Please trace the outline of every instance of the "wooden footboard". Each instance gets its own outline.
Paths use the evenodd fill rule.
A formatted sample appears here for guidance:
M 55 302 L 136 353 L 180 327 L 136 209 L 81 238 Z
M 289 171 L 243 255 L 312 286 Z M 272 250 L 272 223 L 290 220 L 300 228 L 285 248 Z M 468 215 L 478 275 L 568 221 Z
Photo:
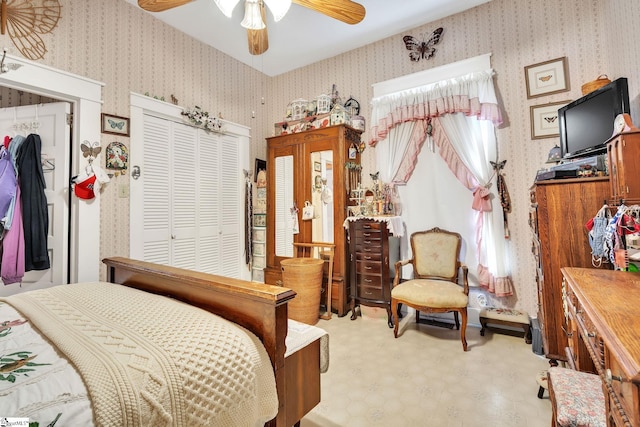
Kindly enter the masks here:
M 277 417 L 266 425 L 270 426 L 283 427 L 287 425 L 287 395 L 291 396 L 291 383 L 287 394 L 285 363 L 285 339 L 287 332 L 287 302 L 295 296 L 295 292 L 286 288 L 224 277 L 119 257 L 113 257 L 102 260 L 108 267 L 107 276 L 109 282 L 121 284 L 156 294 L 167 296 L 201 308 L 227 319 L 248 329 L 260 338 L 264 345 L 274 367 L 279 403 L 279 409 Z

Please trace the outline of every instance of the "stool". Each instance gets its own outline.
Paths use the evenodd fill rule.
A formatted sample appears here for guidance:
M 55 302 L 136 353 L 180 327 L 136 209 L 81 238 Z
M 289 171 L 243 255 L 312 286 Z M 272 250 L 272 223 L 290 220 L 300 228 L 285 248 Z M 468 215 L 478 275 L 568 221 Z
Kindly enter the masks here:
M 552 425 L 559 427 L 579 426 L 602 427 L 607 427 L 605 401 L 601 378 L 597 375 L 559 367 L 551 367 L 548 371 L 548 386 L 550 398 L 552 405 Z
M 518 310 L 497 308 L 485 308 L 480 311 L 479 318 L 482 327 L 480 333 L 483 336 L 488 323 L 499 325 L 504 325 L 523 329 L 525 341 L 527 344 L 531 344 L 532 340 L 530 328 L 530 322 L 528 314 Z
M 544 395 L 544 391 L 549 388 L 548 387 L 548 371 L 546 370 L 542 370 L 544 371 L 539 372 L 536 378 L 536 381 L 539 387 L 537 398 L 542 399 Z

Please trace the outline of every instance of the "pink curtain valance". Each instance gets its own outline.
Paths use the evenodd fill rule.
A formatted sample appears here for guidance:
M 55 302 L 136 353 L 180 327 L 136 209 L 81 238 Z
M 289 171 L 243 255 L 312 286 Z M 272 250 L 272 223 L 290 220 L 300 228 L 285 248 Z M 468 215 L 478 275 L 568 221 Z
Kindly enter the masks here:
M 493 85 L 493 70 L 487 70 L 421 87 L 416 88 L 379 97 L 372 100 L 372 119 L 368 144 L 373 145 L 387 137 L 389 130 L 401 123 L 420 120 L 426 120 L 446 114 L 455 113 L 463 113 L 468 116 L 473 116 L 483 120 L 490 120 L 496 127 L 502 123 L 502 117 L 497 102 Z

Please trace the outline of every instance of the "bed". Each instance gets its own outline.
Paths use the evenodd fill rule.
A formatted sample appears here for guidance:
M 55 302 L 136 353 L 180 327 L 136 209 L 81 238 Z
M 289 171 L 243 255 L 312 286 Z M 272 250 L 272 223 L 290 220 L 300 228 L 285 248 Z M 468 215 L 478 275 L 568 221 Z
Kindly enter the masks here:
M 82 375 L 81 379 L 89 391 L 91 415 L 97 424 L 108 425 L 123 419 L 125 425 L 178 425 L 182 422 L 206 419 L 208 407 L 217 414 L 215 425 L 248 425 L 293 426 L 320 401 L 320 373 L 328 368 L 328 336 L 319 328 L 288 321 L 286 304 L 296 295 L 291 289 L 228 278 L 119 257 L 103 259 L 107 267 L 107 282 L 76 284 L 23 293 L 0 300 L 0 310 L 14 309 L 21 317 L 0 320 L 0 367 L 0 416 L 13 416 L 3 411 L 3 397 L 20 382 L 36 382 L 36 368 L 47 365 L 30 354 L 4 348 L 2 344 L 18 338 L 25 324 L 32 324 L 37 332 L 45 335 Z M 64 383 L 71 382 L 61 366 L 47 377 L 64 376 Z M 127 382 L 130 376 L 145 386 L 133 387 Z M 73 410 L 79 411 L 88 405 L 79 399 Z M 127 356 L 126 370 L 115 362 Z M 81 393 L 70 390 L 63 395 L 75 397 Z M 210 365 L 219 365 L 219 372 L 210 373 Z M 188 306 L 194 306 L 217 315 L 221 319 Z M 102 347 L 114 348 L 109 356 L 103 353 Z M 9 373 L 23 374 L 18 380 Z M 152 413 L 152 419 L 141 418 Z M 169 386 L 179 384 L 175 391 Z

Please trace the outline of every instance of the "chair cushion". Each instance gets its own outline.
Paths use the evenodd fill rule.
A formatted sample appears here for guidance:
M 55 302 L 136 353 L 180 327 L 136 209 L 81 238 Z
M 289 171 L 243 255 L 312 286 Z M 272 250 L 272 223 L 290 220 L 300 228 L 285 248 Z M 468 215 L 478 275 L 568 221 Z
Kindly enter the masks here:
M 559 426 L 576 426 L 607 427 L 606 418 L 605 401 L 601 378 L 597 375 L 559 367 L 551 367 L 548 372 L 550 384 L 553 390 L 557 424 Z
M 415 279 L 404 282 L 393 288 L 391 294 L 393 298 L 404 301 L 408 304 L 437 308 L 462 308 L 468 306 L 468 297 L 463 291 L 463 287 L 451 282 L 439 280 L 427 279 Z

